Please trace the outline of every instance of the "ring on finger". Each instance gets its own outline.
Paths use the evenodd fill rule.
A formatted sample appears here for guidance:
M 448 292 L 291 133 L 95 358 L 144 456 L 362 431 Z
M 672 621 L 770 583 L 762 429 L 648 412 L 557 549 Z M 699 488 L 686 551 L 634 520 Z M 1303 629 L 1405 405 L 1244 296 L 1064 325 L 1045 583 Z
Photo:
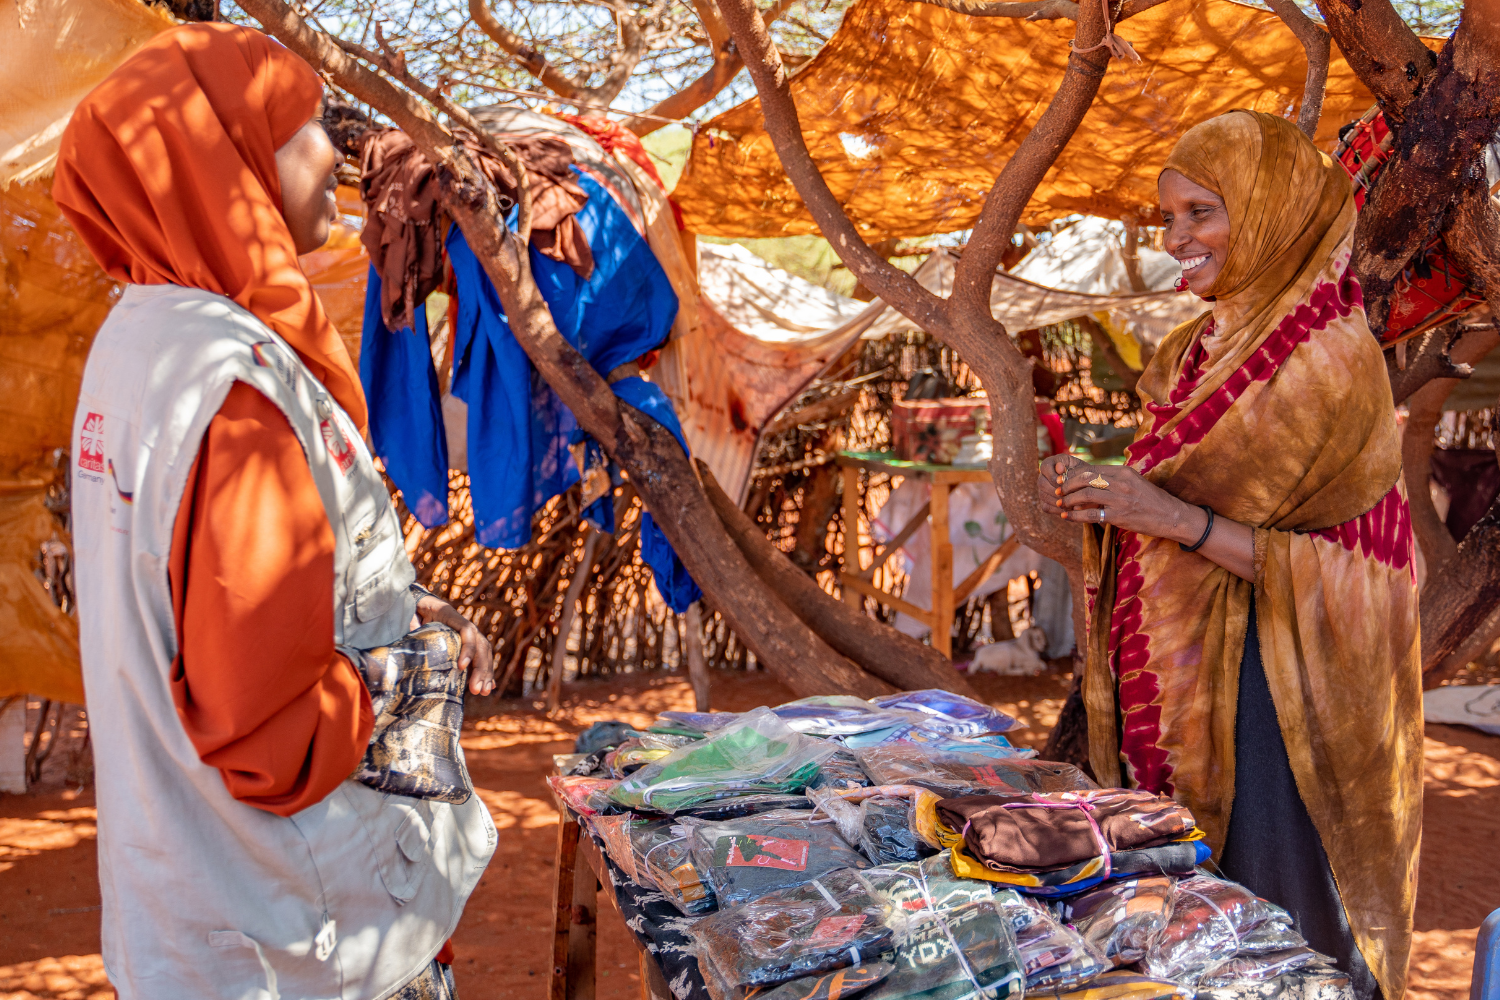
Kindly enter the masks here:
M 1110 483 L 1101 475 L 1096 475 L 1093 479 L 1089 481 L 1087 485 L 1094 488 L 1105 490 L 1109 489 Z

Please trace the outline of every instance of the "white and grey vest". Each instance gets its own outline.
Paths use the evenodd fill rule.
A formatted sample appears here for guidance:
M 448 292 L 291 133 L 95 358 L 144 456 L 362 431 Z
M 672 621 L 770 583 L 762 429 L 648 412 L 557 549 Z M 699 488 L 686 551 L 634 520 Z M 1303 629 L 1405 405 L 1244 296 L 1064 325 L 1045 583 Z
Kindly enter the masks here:
M 465 903 L 496 847 L 496 829 L 477 795 L 461 806 L 383 794 L 347 779 L 321 802 L 285 819 L 232 799 L 217 769 L 202 764 L 177 715 L 169 682 L 177 643 L 167 572 L 174 520 L 203 435 L 235 380 L 257 388 L 283 412 L 302 445 L 335 536 L 333 600 L 336 644 L 364 648 L 386 644 L 407 632 L 413 612 L 412 570 L 390 497 L 349 417 L 283 341 L 252 314 L 220 295 L 176 286 L 129 286 L 95 338 L 86 366 L 73 435 L 72 496 L 82 660 L 96 767 L 104 962 L 122 1000 L 198 1000 L 278 997 L 381 1000 L 428 965 L 456 926 Z M 235 669 L 254 669 L 253 651 Z

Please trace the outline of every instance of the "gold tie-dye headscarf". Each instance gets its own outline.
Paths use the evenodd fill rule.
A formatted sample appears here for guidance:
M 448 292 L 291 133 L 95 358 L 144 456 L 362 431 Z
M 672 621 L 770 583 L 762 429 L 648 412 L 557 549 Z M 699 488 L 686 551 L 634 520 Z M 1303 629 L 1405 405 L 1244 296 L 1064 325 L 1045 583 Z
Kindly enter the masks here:
M 1413 541 L 1400 468 L 1399 436 L 1384 360 L 1365 320 L 1360 289 L 1348 267 L 1355 217 L 1350 185 L 1342 169 L 1283 118 L 1237 110 L 1196 126 L 1183 137 L 1165 165 L 1223 197 L 1230 219 L 1230 250 L 1211 289 L 1213 309 L 1167 336 L 1138 384 L 1146 419 L 1128 453 L 1129 464 L 1169 493 L 1254 528 L 1256 579 L 1251 583 L 1169 541 L 1108 527 L 1086 529 L 1089 631 L 1084 693 L 1089 715 L 1091 764 L 1102 783 L 1130 785 L 1172 794 L 1189 806 L 1219 851 L 1234 802 L 1235 724 L 1240 662 L 1253 598 L 1264 665 L 1297 786 L 1326 850 L 1357 944 L 1388 1000 L 1402 997 L 1410 942 L 1420 828 L 1422 721 Z

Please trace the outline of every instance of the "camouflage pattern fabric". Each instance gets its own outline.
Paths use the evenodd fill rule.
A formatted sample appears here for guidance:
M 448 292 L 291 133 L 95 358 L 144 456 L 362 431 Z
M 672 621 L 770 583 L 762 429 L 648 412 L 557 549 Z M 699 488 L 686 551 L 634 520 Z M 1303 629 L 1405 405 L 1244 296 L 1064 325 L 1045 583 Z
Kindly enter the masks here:
M 390 1000 L 457 1000 L 452 967 L 434 960 L 424 971 L 393 994 Z
M 389 646 L 366 650 L 342 649 L 358 667 L 371 696 L 375 722 L 372 738 L 353 779 L 385 793 L 463 804 L 474 792 L 459 742 L 466 672 L 458 663 L 460 642 L 456 631 L 433 622 L 415 630 Z

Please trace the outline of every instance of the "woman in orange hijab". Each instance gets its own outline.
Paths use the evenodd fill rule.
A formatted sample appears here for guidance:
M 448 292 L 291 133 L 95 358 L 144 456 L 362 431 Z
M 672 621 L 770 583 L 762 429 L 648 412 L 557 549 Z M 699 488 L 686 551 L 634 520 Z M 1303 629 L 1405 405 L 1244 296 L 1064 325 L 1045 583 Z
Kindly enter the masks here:
M 105 270 L 127 286 L 91 349 L 76 421 L 74 511 L 83 665 L 98 771 L 104 958 L 121 1000 L 256 995 L 451 996 L 449 936 L 496 840 L 488 814 L 475 798 L 428 799 L 384 794 L 368 779 L 380 654 L 421 619 L 457 630 L 470 691 L 487 694 L 493 686 L 489 644 L 455 609 L 416 587 L 391 501 L 361 439 L 367 412 L 356 369 L 297 261 L 328 238 L 337 154 L 321 128 L 322 84 L 307 63 L 257 32 L 221 23 L 171 28 L 143 47 L 79 104 L 62 139 L 53 196 Z
M 1092 766 L 1100 781 L 1176 795 L 1206 829 L 1224 874 L 1290 911 L 1313 947 L 1336 957 L 1361 998 L 1403 996 L 1411 937 L 1421 802 L 1422 748 L 1418 624 L 1413 545 L 1393 402 L 1381 352 L 1365 321 L 1360 288 L 1349 267 L 1355 213 L 1348 177 L 1292 124 L 1272 115 L 1237 110 L 1189 129 L 1171 154 L 1159 180 L 1167 250 L 1181 262 L 1187 286 L 1213 307 L 1166 337 L 1138 384 L 1146 417 L 1121 468 L 1048 458 L 1039 479 L 1039 500 L 1052 514 L 1084 524 L 1089 626 L 1084 683 Z

